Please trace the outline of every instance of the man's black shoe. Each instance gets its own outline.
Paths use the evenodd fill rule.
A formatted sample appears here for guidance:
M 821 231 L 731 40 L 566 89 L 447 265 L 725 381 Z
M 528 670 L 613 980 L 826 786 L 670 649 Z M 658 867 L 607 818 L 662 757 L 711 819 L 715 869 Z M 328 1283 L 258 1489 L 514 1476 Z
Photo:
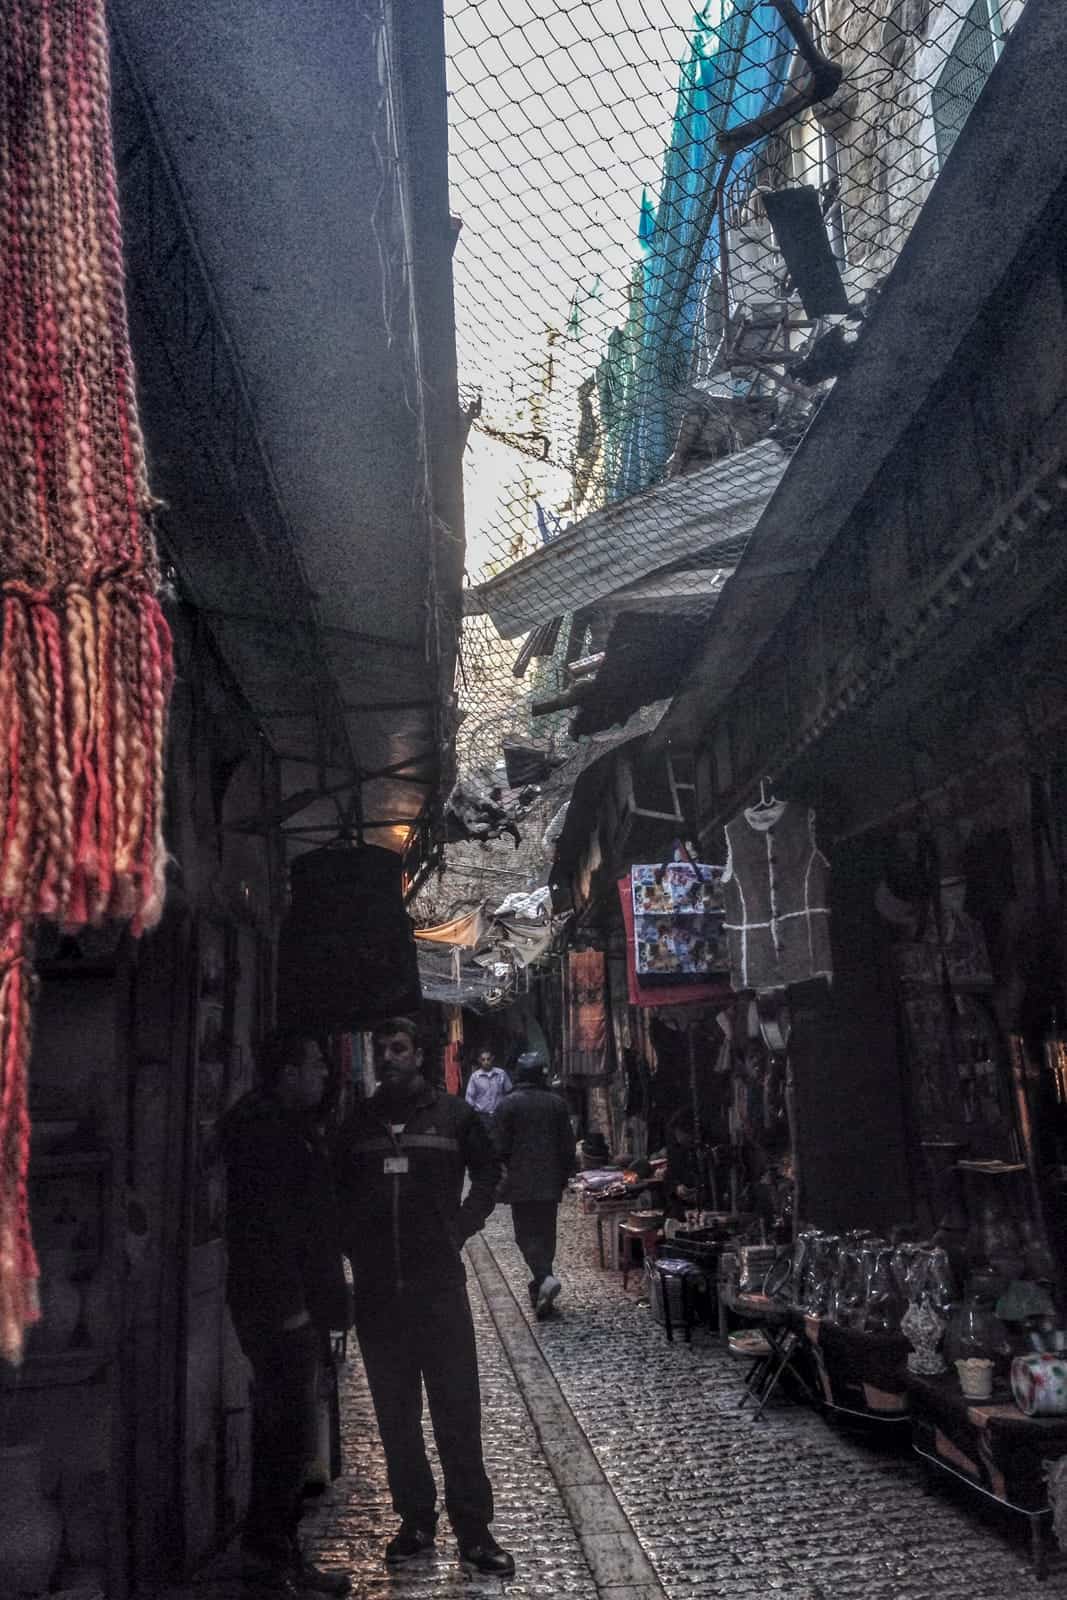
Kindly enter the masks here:
M 463 1563 L 482 1573 L 503 1577 L 514 1576 L 515 1564 L 513 1556 L 497 1544 L 487 1531 L 476 1542 L 462 1545 L 460 1549 L 460 1558 Z
M 317 1567 L 302 1557 L 294 1564 L 294 1579 L 302 1594 L 319 1594 L 340 1597 L 348 1596 L 351 1589 L 351 1580 L 347 1574 L 339 1571 L 328 1571 Z
M 403 1523 L 397 1533 L 387 1544 L 385 1557 L 387 1565 L 394 1566 L 402 1565 L 434 1547 L 436 1531 L 433 1527 L 421 1528 L 409 1523 Z

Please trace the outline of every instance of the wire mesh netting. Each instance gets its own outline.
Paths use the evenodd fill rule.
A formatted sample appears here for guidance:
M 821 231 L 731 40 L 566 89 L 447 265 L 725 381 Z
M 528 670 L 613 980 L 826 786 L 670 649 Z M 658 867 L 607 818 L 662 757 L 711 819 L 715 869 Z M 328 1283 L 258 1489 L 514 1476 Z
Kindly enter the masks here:
M 637 626 L 698 635 L 818 403 L 859 348 L 879 292 L 1023 9 L 1024 0 L 717 0 L 696 9 L 677 0 L 447 0 L 453 210 L 463 222 L 454 259 L 461 390 L 470 424 L 465 469 L 469 583 L 463 635 L 459 772 L 491 771 L 505 737 L 540 735 L 564 746 L 571 731 L 606 726 L 620 705 L 602 690 Z

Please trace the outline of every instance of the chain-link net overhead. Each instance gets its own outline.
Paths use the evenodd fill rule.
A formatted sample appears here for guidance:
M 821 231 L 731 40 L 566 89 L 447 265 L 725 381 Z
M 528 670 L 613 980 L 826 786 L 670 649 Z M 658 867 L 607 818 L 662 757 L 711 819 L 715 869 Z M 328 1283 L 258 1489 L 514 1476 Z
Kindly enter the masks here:
M 474 591 L 463 635 L 459 772 L 490 771 L 506 736 L 566 738 L 573 709 L 593 693 L 606 639 L 624 640 L 628 616 L 705 620 L 821 396 L 862 344 L 863 323 L 1023 8 L 1023 0 L 717 0 L 695 9 L 683 0 L 447 0 L 453 209 L 463 222 L 455 257 L 461 390 L 471 423 L 466 464 L 468 571 Z

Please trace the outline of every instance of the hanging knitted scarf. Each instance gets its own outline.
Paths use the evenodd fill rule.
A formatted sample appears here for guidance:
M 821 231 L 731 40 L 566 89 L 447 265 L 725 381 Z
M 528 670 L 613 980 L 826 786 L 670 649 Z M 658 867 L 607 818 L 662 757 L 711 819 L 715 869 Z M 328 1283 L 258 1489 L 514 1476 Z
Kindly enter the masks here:
M 143 447 L 137 420 L 123 286 L 122 254 L 109 109 L 108 53 L 103 0 L 4 0 L 0 37 L 0 791 L 0 1355 L 18 1361 L 26 1328 L 37 1316 L 37 1271 L 27 1213 L 32 927 L 42 917 L 70 929 L 112 918 L 132 919 L 136 932 L 158 919 L 163 900 L 162 765 L 171 658 L 169 634 L 156 597 L 158 575 Z

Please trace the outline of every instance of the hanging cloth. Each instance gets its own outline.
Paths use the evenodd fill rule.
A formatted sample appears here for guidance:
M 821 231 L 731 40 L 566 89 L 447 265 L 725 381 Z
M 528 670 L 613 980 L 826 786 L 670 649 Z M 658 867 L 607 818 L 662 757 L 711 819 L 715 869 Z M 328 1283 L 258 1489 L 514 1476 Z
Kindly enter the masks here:
M 726 826 L 728 861 L 723 880 L 731 977 L 734 988 L 762 991 L 833 975 L 829 928 L 829 864 L 816 843 L 815 812 L 800 804 L 780 801 L 748 809 Z
M 444 1055 L 444 1077 L 446 1093 L 457 1096 L 462 1093 L 462 1060 L 463 1030 L 462 1011 L 460 1007 L 454 1006 L 446 1009 L 447 1027 L 447 1042 Z
M 491 930 L 491 923 L 483 903 L 474 911 L 443 924 L 415 930 L 415 939 L 422 942 L 447 944 L 473 949 L 480 945 Z
M 19 1360 L 26 1326 L 37 1318 L 37 1268 L 29 1232 L 26 1190 L 29 1145 L 26 1076 L 30 1045 L 28 992 L 34 922 L 43 916 L 69 929 L 110 918 L 131 919 L 135 933 L 159 920 L 164 897 L 163 762 L 166 711 L 172 672 L 170 636 L 157 599 L 159 576 L 123 289 L 123 259 L 109 105 L 108 47 L 104 0 L 6 0 L 0 35 L 0 410 L 0 736 L 0 1355 Z
M 609 1069 L 605 958 L 602 951 L 588 950 L 567 952 L 567 1047 L 564 1064 L 567 1077 L 589 1077 L 604 1075 Z

